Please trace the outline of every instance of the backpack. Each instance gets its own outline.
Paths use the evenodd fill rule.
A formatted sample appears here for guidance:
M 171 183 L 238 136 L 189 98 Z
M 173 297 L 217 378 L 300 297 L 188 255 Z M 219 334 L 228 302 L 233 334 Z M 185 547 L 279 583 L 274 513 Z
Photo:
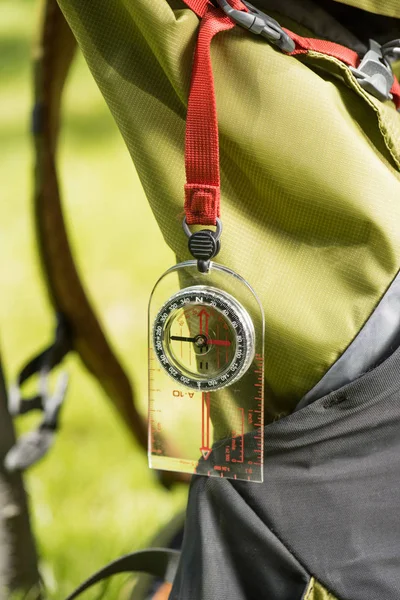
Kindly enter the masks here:
M 219 261 L 241 273 L 258 292 L 266 317 L 264 484 L 194 477 L 191 483 L 181 555 L 172 552 L 125 560 L 123 567 L 146 569 L 173 582 L 170 600 L 241 599 L 368 600 L 400 597 L 400 521 L 397 515 L 399 459 L 399 293 L 400 237 L 398 200 L 400 188 L 400 87 L 393 73 L 399 53 L 400 5 L 396 1 L 254 0 L 255 6 L 234 1 L 137 0 L 133 3 L 58 0 L 73 37 L 53 2 L 48 3 L 55 41 L 64 51 L 53 53 L 54 78 L 39 72 L 35 124 L 38 164 L 36 203 L 41 250 L 55 307 L 67 324 L 71 343 L 103 385 L 133 431 L 144 443 L 144 426 L 135 411 L 129 383 L 112 354 L 79 286 L 70 255 L 51 247 L 46 226 L 61 232 L 58 245 L 65 242 L 62 218 L 53 201 L 57 198 L 54 165 L 54 142 L 62 84 L 73 52 L 75 37 L 123 135 L 164 238 L 181 263 L 187 256 L 187 239 L 177 226 L 182 214 L 185 120 L 198 27 L 205 10 L 214 10 L 239 24 L 245 10 L 255 18 L 246 31 L 238 25 L 214 37 L 211 50 L 218 114 L 224 235 Z M 286 35 L 294 44 L 282 50 L 275 43 Z M 73 277 L 74 285 L 62 286 L 60 271 Z M 91 583 L 121 567 L 121 563 L 91 579 Z M 71 289 L 80 302 L 69 300 Z

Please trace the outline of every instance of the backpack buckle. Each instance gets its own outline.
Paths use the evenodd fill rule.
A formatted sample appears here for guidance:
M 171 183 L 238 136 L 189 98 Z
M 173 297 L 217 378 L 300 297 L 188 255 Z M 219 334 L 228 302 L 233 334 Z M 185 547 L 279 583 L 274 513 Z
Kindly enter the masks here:
M 249 12 L 238 10 L 231 7 L 227 0 L 216 0 L 219 6 L 232 21 L 249 31 L 255 34 L 264 37 L 284 51 L 290 53 L 295 50 L 295 43 L 281 27 L 277 21 L 256 8 L 246 0 L 242 0 L 243 4 L 248 8 Z
M 361 87 L 379 100 L 385 101 L 393 98 L 390 92 L 394 82 L 394 77 L 390 63 L 387 59 L 380 44 L 374 40 L 370 40 L 369 43 L 370 48 L 362 60 L 358 68 L 349 67 Z

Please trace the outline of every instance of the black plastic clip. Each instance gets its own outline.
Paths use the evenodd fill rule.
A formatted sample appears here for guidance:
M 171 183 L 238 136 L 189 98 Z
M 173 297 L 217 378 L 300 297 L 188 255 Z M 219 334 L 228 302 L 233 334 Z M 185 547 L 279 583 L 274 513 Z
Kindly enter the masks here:
M 183 221 L 183 228 L 188 238 L 188 247 L 191 254 L 198 262 L 198 270 L 203 273 L 208 273 L 210 266 L 210 260 L 216 256 L 219 252 L 221 247 L 220 238 L 222 230 L 222 224 L 219 218 L 216 221 L 216 232 L 209 229 L 203 229 L 197 232 L 193 233 L 190 230 L 185 217 Z
M 232 21 L 255 34 L 260 35 L 284 51 L 290 53 L 295 50 L 295 43 L 283 29 L 277 21 L 256 8 L 246 0 L 242 0 L 243 4 L 247 7 L 248 12 L 235 9 L 229 4 L 227 0 L 216 0 L 219 6 Z
M 59 426 L 59 414 L 65 398 L 68 382 L 68 374 L 64 372 L 60 374 L 54 393 L 50 394 L 47 390 L 48 384 L 48 372 L 42 371 L 40 375 L 41 385 L 40 406 L 31 404 L 30 409 L 39 408 L 43 411 L 44 415 L 42 420 L 37 428 L 21 436 L 7 454 L 4 461 L 5 468 L 10 472 L 25 470 L 41 459 L 48 451 L 54 442 L 55 436 Z
M 27 469 L 45 455 L 53 443 L 59 424 L 59 414 L 65 398 L 68 382 L 68 375 L 64 372 L 60 373 L 54 392 L 50 394 L 49 387 L 49 375 L 51 370 L 60 363 L 65 356 L 72 348 L 72 344 L 69 329 L 63 316 L 58 314 L 54 343 L 30 361 L 22 370 L 17 380 L 16 384 L 12 385 L 9 391 L 9 411 L 12 416 L 18 416 L 36 410 L 43 412 L 43 418 L 37 428 L 21 436 L 7 454 L 4 463 L 6 469 L 10 472 Z M 21 394 L 21 385 L 35 374 L 39 375 L 39 389 L 37 394 L 30 398 L 23 398 Z

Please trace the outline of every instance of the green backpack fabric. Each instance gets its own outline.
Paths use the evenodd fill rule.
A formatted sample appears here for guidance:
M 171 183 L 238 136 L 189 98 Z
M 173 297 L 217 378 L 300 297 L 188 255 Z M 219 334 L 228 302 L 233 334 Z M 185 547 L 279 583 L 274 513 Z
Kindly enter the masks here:
M 385 16 L 400 18 L 400 7 L 397 0 L 337 0 L 337 1 L 375 14 L 382 15 L 387 15 Z
M 380 103 L 361 88 L 347 67 L 333 58 L 312 53 L 304 58 L 290 58 L 239 28 L 215 38 L 212 49 L 220 133 L 224 238 L 219 260 L 243 275 L 258 292 L 264 307 L 267 325 L 266 396 L 266 420 L 291 413 L 305 393 L 316 384 L 357 335 L 396 275 L 400 262 L 400 231 L 392 225 L 397 222 L 399 206 L 400 119 L 392 102 Z M 183 3 L 163 0 L 126 2 L 114 0 L 99 7 L 97 2 L 76 3 L 70 0 L 60 4 L 125 140 L 162 233 L 180 261 L 188 257 L 186 237 L 178 225 L 183 208 L 185 115 L 198 19 Z M 296 27 L 287 17 L 274 14 L 282 23 Z M 299 25 L 295 30 L 302 35 L 314 35 Z
M 191 487 L 182 555 L 170 598 L 175 600 L 320 599 L 372 600 L 400 598 L 400 521 L 397 514 L 398 498 L 400 404 L 396 401 L 399 393 L 400 297 L 400 116 L 392 100 L 381 101 L 366 89 L 358 75 L 338 59 L 316 51 L 289 57 L 266 42 L 237 27 L 214 38 L 211 51 L 216 90 L 220 140 L 224 237 L 219 260 L 245 277 L 258 293 L 265 312 L 266 324 L 264 485 L 194 478 Z M 185 122 L 192 61 L 200 19 L 179 0 L 119 0 L 97 1 L 59 0 L 60 6 L 124 138 L 163 236 L 180 261 L 188 259 L 187 240 L 180 227 L 183 211 Z M 311 0 L 254 0 L 255 5 L 301 36 L 329 39 L 352 48 L 362 56 L 367 52 L 369 36 L 384 44 L 400 33 L 400 7 L 397 2 Z M 58 289 L 56 302 L 74 323 L 78 349 L 104 384 L 99 359 L 65 294 Z M 109 371 L 105 387 L 130 424 L 137 421 L 131 414 L 130 387 L 116 365 Z M 54 85 L 60 94 L 62 76 Z

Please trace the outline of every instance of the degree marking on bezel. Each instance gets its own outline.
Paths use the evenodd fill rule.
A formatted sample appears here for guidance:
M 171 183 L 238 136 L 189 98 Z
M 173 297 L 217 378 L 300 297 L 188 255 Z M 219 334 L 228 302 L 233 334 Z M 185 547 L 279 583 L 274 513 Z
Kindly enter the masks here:
M 236 300 L 225 292 L 201 286 L 194 286 L 182 290 L 171 296 L 158 313 L 153 326 L 153 338 L 154 350 L 158 360 L 166 373 L 179 384 L 199 391 L 206 390 L 210 391 L 220 389 L 232 384 L 245 374 L 253 359 L 254 351 L 254 331 L 252 321 L 245 308 Z M 196 378 L 185 375 L 177 364 L 173 364 L 167 355 L 164 342 L 164 334 L 166 326 L 173 312 L 182 309 L 187 305 L 196 304 L 211 307 L 217 310 L 231 325 L 237 340 L 241 338 L 236 344 L 235 355 L 226 369 L 216 376 L 202 381 Z M 170 308 L 180 300 L 182 304 Z M 213 301 L 217 302 L 216 306 L 212 304 Z

